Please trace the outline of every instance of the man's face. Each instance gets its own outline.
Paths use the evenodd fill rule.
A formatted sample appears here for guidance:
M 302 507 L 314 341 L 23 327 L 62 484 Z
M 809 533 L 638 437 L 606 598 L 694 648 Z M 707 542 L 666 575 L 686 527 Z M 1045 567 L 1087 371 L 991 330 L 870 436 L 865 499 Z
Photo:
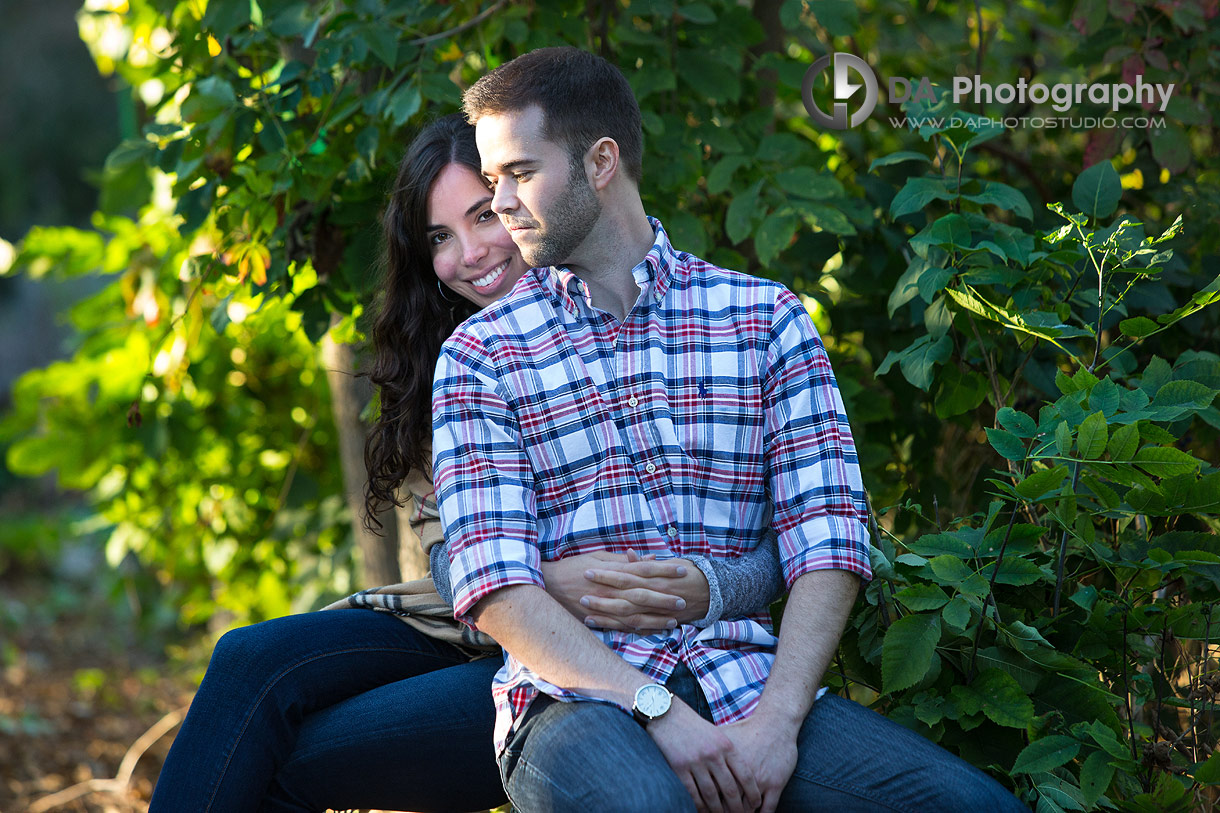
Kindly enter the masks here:
M 480 152 L 483 172 L 495 189 L 491 206 L 501 219 L 529 266 L 542 267 L 570 262 L 601 215 L 601 203 L 588 181 L 583 168 L 572 165 L 566 145 L 548 140 L 543 136 L 543 113 L 537 106 L 520 111 L 481 117 L 476 126 L 476 139 Z

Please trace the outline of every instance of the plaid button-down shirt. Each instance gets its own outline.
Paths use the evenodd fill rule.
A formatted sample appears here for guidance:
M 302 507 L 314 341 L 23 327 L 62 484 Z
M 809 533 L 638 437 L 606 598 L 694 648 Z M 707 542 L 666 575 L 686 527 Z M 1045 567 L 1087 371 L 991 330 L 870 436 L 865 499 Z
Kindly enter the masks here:
M 462 324 L 442 348 L 434 386 L 434 476 L 446 538 L 450 540 L 456 617 L 469 623 L 469 611 L 484 596 L 507 585 L 543 585 L 539 563 L 595 550 L 731 558 L 757 546 L 769 526 L 777 532 L 783 572 L 789 588 L 800 575 L 817 569 L 844 569 L 869 578 L 865 501 L 853 440 L 825 350 L 803 306 L 790 291 L 776 283 L 719 268 L 673 248 L 659 222 L 652 219 L 655 244 L 632 272 L 642 294 L 623 322 L 591 305 L 586 285 L 565 268 L 535 269 L 525 274 L 507 297 Z M 703 630 L 687 625 L 653 636 L 594 630 L 609 648 L 650 677 L 663 683 L 680 660 L 699 678 L 717 724 L 745 719 L 757 704 L 777 645 L 768 614 L 761 612 L 746 618 L 721 621 Z M 540 690 L 560 700 L 590 699 L 550 684 L 509 655 L 494 682 L 497 752 Z

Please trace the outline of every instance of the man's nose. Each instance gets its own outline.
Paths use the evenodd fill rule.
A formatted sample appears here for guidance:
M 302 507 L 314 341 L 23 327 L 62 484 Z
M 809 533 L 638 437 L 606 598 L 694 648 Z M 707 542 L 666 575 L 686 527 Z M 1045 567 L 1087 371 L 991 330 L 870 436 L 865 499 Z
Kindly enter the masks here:
M 511 189 L 511 183 L 503 182 L 496 185 L 491 204 L 491 208 L 497 215 L 510 214 L 518 208 L 518 201 L 515 194 L 515 190 Z

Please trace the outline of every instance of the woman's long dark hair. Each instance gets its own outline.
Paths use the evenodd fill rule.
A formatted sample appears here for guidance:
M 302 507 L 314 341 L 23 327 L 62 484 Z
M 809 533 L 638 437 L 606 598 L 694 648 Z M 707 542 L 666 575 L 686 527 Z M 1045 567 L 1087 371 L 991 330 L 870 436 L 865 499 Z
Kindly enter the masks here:
M 368 477 L 365 493 L 365 528 L 376 531 L 383 526 L 376 516 L 392 504 L 401 504 L 396 492 L 412 468 L 430 472 L 432 382 L 440 348 L 459 323 L 477 310 L 476 305 L 438 283 L 426 234 L 429 190 L 444 167 L 452 163 L 468 167 L 481 179 L 479 156 L 472 126 L 458 113 L 431 122 L 415 137 L 403 159 L 383 217 L 384 247 L 381 288 L 371 335 L 375 358 L 368 376 L 380 389 L 380 413 L 367 438 L 364 453 Z

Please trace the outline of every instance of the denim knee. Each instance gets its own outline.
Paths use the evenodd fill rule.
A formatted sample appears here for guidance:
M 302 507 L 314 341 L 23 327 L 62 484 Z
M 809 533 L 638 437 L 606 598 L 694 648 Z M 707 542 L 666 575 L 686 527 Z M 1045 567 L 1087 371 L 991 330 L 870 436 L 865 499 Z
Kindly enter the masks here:
M 606 704 L 585 702 L 558 703 L 548 698 L 538 698 L 527 720 L 513 737 L 500 762 L 506 790 L 514 805 L 520 810 L 581 813 L 592 810 L 608 813 L 641 813 L 694 811 L 693 801 L 647 733 L 629 715 Z

